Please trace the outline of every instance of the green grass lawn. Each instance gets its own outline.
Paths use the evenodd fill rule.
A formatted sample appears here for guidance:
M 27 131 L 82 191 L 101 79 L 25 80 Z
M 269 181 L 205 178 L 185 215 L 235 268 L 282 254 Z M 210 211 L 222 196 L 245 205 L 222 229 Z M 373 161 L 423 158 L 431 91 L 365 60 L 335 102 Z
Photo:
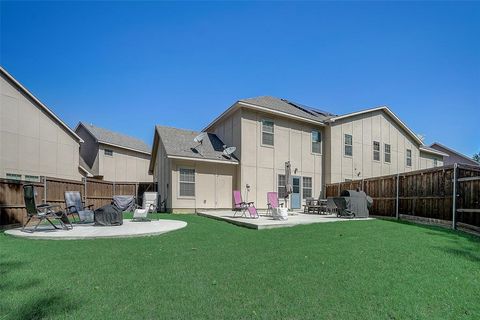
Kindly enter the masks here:
M 55 318 L 94 319 L 431 319 L 480 319 L 480 239 L 443 229 L 379 220 L 329 223 L 259 231 L 242 228 L 226 223 L 192 215 L 161 215 L 161 219 L 177 219 L 189 222 L 186 228 L 160 236 L 140 238 L 70 241 L 26 240 L 0 234 L 0 319 L 28 319 Z

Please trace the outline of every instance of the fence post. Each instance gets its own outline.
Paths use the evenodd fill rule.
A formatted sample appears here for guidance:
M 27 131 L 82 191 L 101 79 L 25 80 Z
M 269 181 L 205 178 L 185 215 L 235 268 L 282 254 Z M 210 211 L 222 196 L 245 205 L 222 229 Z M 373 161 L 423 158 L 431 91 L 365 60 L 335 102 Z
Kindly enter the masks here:
M 84 182 L 84 202 L 86 206 L 87 204 L 88 197 L 87 194 L 87 177 L 85 177 L 83 178 Z
M 46 204 L 47 202 L 47 178 L 46 176 L 42 177 L 44 178 L 44 198 L 43 203 Z
M 396 219 L 399 220 L 399 173 L 397 173 L 396 182 Z
M 452 229 L 456 229 L 456 207 L 457 181 L 457 168 L 458 164 L 456 163 L 454 163 L 453 172 L 453 183 L 452 206 Z
M 115 196 L 116 194 L 116 185 L 114 181 L 113 184 L 113 195 L 111 196 Z

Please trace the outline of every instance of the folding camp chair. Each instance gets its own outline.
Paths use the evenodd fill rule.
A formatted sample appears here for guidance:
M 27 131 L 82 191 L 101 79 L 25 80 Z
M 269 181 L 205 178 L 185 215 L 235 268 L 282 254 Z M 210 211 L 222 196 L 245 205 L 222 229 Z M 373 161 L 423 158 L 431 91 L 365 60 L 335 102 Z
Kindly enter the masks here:
M 327 213 L 332 214 L 336 213 L 337 211 L 337 206 L 336 206 L 334 201 L 332 197 L 328 197 L 327 200 L 326 209 Z
M 71 214 L 74 219 L 76 214 L 80 222 L 89 223 L 94 222 L 94 213 L 92 210 L 93 205 L 84 206 L 82 201 L 80 192 L 76 191 L 66 191 L 64 194 L 66 209 L 67 214 Z
M 337 217 L 346 217 L 353 218 L 355 217 L 355 213 L 351 211 L 347 208 L 347 203 L 345 197 L 334 197 L 333 200 L 337 208 Z
M 240 211 L 241 215 L 246 217 L 246 212 L 248 211 L 251 218 L 258 218 L 259 216 L 257 211 L 254 205 L 254 202 L 244 202 L 242 199 L 241 192 L 237 190 L 233 190 L 234 203 L 234 207 L 233 209 L 234 213 L 234 217 Z
M 59 208 L 59 206 L 46 204 L 36 205 L 35 195 L 36 195 L 35 187 L 32 185 L 23 185 L 24 193 L 24 200 L 28 218 L 27 222 L 22 226 L 22 231 L 25 231 L 25 228 L 31 220 L 33 218 L 39 219 L 37 223 L 31 232 L 35 232 L 42 221 L 46 220 L 56 229 L 60 229 L 50 219 L 55 219 L 59 221 L 61 225 L 63 230 L 68 230 L 72 228 L 72 226 L 67 216 L 63 211 L 59 210 L 54 210 L 54 208 Z M 69 225 L 70 227 L 66 226 Z
M 156 212 L 157 206 L 158 193 L 156 192 L 145 192 L 143 195 L 142 206 L 141 208 L 137 208 L 134 212 L 132 221 L 149 221 L 151 220 L 147 218 L 147 214 L 150 212 Z
M 283 204 L 279 204 L 278 192 L 267 192 L 267 215 L 272 215 L 273 217 L 273 211 L 274 209 L 278 209 L 279 207 L 283 207 Z

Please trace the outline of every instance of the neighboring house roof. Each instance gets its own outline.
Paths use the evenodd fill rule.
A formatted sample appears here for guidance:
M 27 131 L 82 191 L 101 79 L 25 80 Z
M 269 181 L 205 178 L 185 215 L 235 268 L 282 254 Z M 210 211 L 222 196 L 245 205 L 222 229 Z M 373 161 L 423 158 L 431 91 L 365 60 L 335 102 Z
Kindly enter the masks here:
M 459 152 L 437 142 L 436 142 L 431 145 L 430 144 L 430 148 L 446 152 L 446 153 L 450 153 L 450 155 L 454 155 L 460 158 L 465 161 L 465 164 L 469 164 L 477 166 L 480 166 L 480 163 L 465 155 Z
M 232 164 L 238 164 L 238 159 L 233 155 L 229 158 L 223 154 L 224 144 L 216 134 L 208 133 L 203 140 L 201 144 L 194 141 L 194 138 L 200 134 L 200 132 L 157 125 L 155 135 L 151 161 L 149 171 L 153 174 L 153 167 L 156 160 L 156 156 L 160 140 L 166 152 L 167 158 L 178 159 L 184 159 L 200 161 L 214 162 Z
M 372 108 L 359 111 L 346 114 L 332 117 L 326 121 L 331 123 L 339 120 L 355 116 L 367 113 L 378 111 L 382 111 L 389 115 L 392 119 L 412 137 L 418 144 L 422 146 L 423 144 L 422 140 L 398 117 L 386 106 L 381 106 Z M 424 150 L 427 152 L 429 150 Z
M 89 124 L 84 122 L 80 122 L 77 126 L 75 130 L 77 130 L 80 125 L 84 127 L 96 140 L 98 142 L 107 145 L 109 145 L 138 152 L 148 154 L 150 155 L 151 149 L 146 143 L 139 139 L 132 137 L 116 132 L 112 131 Z
M 2 67 L 0 65 L 0 73 L 7 77 L 11 81 L 22 91 L 37 104 L 44 111 L 55 121 L 62 127 L 72 136 L 78 141 L 82 143 L 84 141 L 67 125 L 52 111 L 44 104 L 37 98 L 25 87 L 9 73 Z
M 445 157 L 446 157 L 450 156 L 446 153 L 436 149 L 423 145 L 419 147 L 420 151 L 426 152 L 438 155 Z

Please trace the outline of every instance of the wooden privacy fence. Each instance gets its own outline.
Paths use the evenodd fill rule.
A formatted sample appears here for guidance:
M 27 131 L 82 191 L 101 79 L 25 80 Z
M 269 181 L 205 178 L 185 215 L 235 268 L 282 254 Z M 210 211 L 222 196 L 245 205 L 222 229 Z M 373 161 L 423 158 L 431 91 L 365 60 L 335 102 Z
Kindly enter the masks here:
M 154 184 L 151 182 L 111 182 L 87 178 L 81 181 L 69 180 L 47 177 L 42 177 L 40 182 L 32 182 L 0 179 L 0 225 L 5 226 L 5 225 L 16 224 L 25 222 L 26 214 L 23 197 L 23 184 L 34 184 L 37 193 L 36 198 L 37 203 L 48 203 L 54 205 L 60 205 L 62 209 L 65 208 L 64 195 L 64 191 L 80 191 L 83 200 L 87 205 L 92 204 L 94 209 L 110 203 L 114 195 L 134 195 L 140 204 L 144 191 L 154 191 Z
M 331 184 L 326 185 L 325 191 L 327 197 L 337 197 L 342 190 L 359 189 L 364 191 L 375 200 L 370 212 L 372 215 L 419 220 L 441 224 L 480 232 L 480 168 L 471 166 L 454 164 L 453 165 L 399 174 Z

